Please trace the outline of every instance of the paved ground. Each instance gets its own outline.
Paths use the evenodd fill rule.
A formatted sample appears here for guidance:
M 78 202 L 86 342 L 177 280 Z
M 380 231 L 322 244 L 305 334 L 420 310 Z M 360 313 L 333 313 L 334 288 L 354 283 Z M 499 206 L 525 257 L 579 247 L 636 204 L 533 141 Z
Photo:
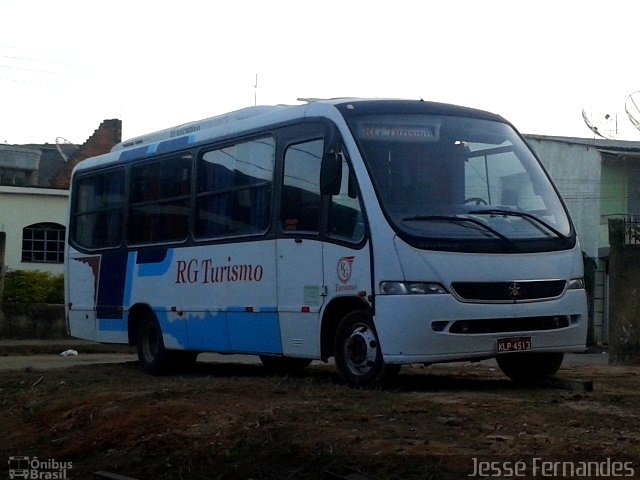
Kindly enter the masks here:
M 70 340 L 0 340 L 0 370 L 43 369 L 63 368 L 78 365 L 118 363 L 134 361 L 138 358 L 132 349 L 124 346 L 117 346 L 111 347 L 84 340 L 68 339 Z M 205 353 L 198 357 L 198 362 L 227 363 L 260 364 L 258 356 L 240 355 L 224 355 Z M 608 354 L 604 353 L 574 354 L 565 356 L 565 365 L 608 365 Z M 79 355 L 63 356 L 59 354 L 67 350 L 77 350 Z M 490 360 L 481 363 L 497 367 L 494 360 Z M 114 351 L 107 351 L 110 347 Z

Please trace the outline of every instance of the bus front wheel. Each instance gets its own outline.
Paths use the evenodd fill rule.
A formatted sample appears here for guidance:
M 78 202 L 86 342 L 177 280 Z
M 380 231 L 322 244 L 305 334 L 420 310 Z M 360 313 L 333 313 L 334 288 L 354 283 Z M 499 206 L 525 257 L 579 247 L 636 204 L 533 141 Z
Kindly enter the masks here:
M 346 315 L 338 327 L 335 338 L 335 361 L 340 374 L 348 385 L 354 387 L 366 386 L 380 381 L 389 374 L 398 373 L 399 367 L 392 365 L 388 365 L 384 363 L 381 350 L 371 314 L 363 310 L 357 310 Z
M 500 369 L 506 376 L 519 383 L 534 383 L 544 378 L 555 376 L 563 361 L 564 355 L 563 353 L 550 352 L 552 353 L 510 353 L 497 356 L 496 360 Z

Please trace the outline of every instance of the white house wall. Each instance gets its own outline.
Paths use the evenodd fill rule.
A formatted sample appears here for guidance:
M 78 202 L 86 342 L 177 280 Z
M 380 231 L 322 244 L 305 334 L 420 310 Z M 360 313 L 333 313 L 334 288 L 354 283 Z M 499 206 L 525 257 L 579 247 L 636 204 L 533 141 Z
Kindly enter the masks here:
M 532 147 L 551 176 L 566 204 L 576 229 L 582 250 L 590 257 L 597 258 L 600 237 L 601 155 L 595 148 L 588 146 L 534 138 L 527 138 L 528 143 Z
M 5 265 L 8 269 L 19 270 L 36 270 L 49 272 L 53 274 L 63 274 L 64 270 L 63 264 L 45 263 L 32 263 L 22 262 L 22 246 L 23 228 L 36 223 L 53 222 L 67 227 L 68 203 L 69 192 L 65 190 L 0 186 L 0 231 L 6 232 Z

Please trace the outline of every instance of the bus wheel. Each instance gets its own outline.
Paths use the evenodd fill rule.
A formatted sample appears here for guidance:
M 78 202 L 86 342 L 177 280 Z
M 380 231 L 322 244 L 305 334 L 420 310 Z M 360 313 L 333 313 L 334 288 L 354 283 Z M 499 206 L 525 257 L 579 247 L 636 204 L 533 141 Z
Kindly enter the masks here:
M 139 362 L 143 372 L 153 375 L 161 375 L 167 372 L 170 366 L 170 353 L 165 349 L 161 330 L 156 319 L 152 316 L 148 316 L 141 321 L 139 326 L 137 340 L 137 350 Z
M 335 339 L 335 361 L 340 374 L 348 385 L 354 387 L 364 386 L 381 380 L 385 372 L 385 366 L 374 325 L 372 316 L 366 311 L 353 311 L 345 316 L 338 328 Z
M 295 358 L 280 356 L 271 356 L 261 355 L 260 359 L 264 367 L 272 372 L 281 373 L 295 372 L 303 369 L 310 365 L 312 361 L 311 359 Z
M 544 378 L 554 376 L 559 369 L 563 361 L 564 353 L 517 353 L 503 354 L 496 357 L 497 363 L 501 370 L 506 376 L 519 383 L 533 383 Z

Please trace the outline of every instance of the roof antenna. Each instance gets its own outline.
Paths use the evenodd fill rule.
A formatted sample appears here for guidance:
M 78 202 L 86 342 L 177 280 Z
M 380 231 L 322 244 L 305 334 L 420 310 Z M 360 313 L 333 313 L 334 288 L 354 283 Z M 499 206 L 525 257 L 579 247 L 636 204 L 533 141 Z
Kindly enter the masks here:
M 595 113 L 582 109 L 582 118 L 587 127 L 596 135 L 605 139 L 615 140 L 618 134 L 617 121 L 617 114 L 601 113 Z
M 76 147 L 76 151 L 79 148 L 74 144 L 68 140 L 62 137 L 56 137 L 55 141 L 57 150 L 66 163 L 67 162 L 69 158 L 67 154 L 65 154 L 62 148 L 62 145 L 72 145 Z
M 625 110 L 629 119 L 634 126 L 640 131 L 640 91 L 637 91 L 630 94 L 627 98 L 625 102 Z
M 258 80 L 258 76 L 257 72 L 255 76 L 254 93 L 254 106 L 257 106 L 257 94 Z

